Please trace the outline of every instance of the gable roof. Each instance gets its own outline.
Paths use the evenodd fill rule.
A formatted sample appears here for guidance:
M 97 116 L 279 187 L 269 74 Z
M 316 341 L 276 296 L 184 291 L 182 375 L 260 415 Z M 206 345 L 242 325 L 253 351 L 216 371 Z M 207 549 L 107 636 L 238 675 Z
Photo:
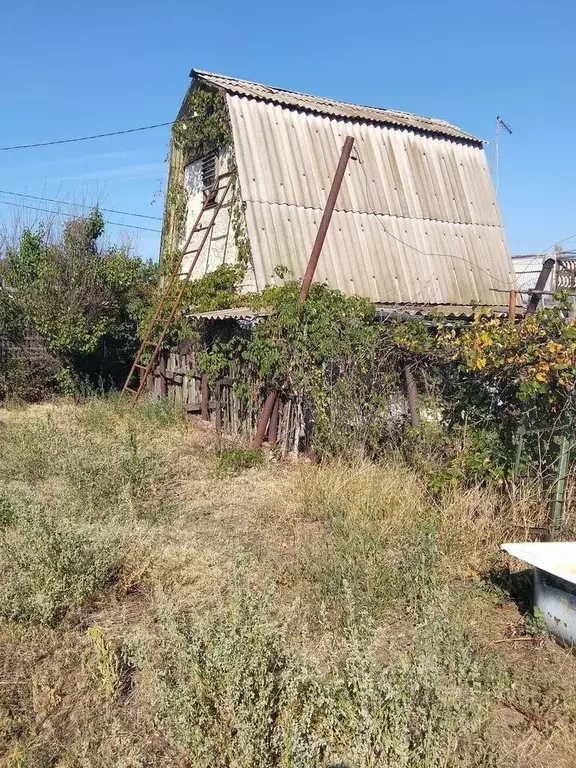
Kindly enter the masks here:
M 249 97 L 304 110 L 318 114 L 379 124 L 403 127 L 438 135 L 443 135 L 475 142 L 481 144 L 481 140 L 445 121 L 438 119 L 418 116 L 410 113 L 343 102 L 291 91 L 200 70 L 192 69 L 190 76 L 201 82 L 231 94 Z
M 459 306 L 467 312 L 476 304 L 498 308 L 507 307 L 507 292 L 515 287 L 515 276 L 482 141 L 447 123 L 398 112 L 351 105 L 287 91 L 211 73 L 193 70 L 194 81 L 221 90 L 225 96 L 233 137 L 233 149 L 251 252 L 253 287 L 258 291 L 280 281 L 275 268 L 285 266 L 297 279 L 303 276 L 346 135 L 355 138 L 353 154 L 347 167 L 314 279 L 346 293 L 364 296 L 379 305 L 446 308 L 453 314 Z

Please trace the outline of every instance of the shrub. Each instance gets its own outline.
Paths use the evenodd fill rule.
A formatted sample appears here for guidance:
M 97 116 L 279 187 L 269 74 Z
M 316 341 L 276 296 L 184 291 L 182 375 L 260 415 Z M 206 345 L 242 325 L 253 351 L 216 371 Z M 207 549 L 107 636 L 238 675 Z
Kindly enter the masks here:
M 233 597 L 228 610 L 204 626 L 193 624 L 164 609 L 158 624 L 159 637 L 136 643 L 133 652 L 142 680 L 151 690 L 158 723 L 171 741 L 179 746 L 184 759 L 199 768 L 217 765 L 250 768 L 308 768 L 337 764 L 363 768 L 385 765 L 389 768 L 439 768 L 447 765 L 490 766 L 490 748 L 484 736 L 485 716 L 483 697 L 498 689 L 499 675 L 458 634 L 450 631 L 443 615 L 431 616 L 415 646 L 396 662 L 385 667 L 370 660 L 367 653 L 373 630 L 362 614 L 357 614 L 351 592 L 344 590 L 349 612 L 343 641 L 325 671 L 307 669 L 289 649 L 287 627 L 274 618 L 272 607 L 273 592 L 253 594 L 242 585 Z
M 4 299 L 0 300 L 0 333 L 11 333 L 15 327 L 25 326 L 36 331 L 46 359 L 51 361 L 51 376 L 44 379 L 45 395 L 55 391 L 67 393 L 70 389 L 92 387 L 99 382 L 119 384 L 125 376 L 138 346 L 138 326 L 154 294 L 158 270 L 156 266 L 131 257 L 128 249 L 101 246 L 100 239 L 104 231 L 104 220 L 96 207 L 88 216 L 69 220 L 55 238 L 52 229 L 40 225 L 36 231 L 25 229 L 15 243 L 9 245 L 0 256 L 0 278 L 5 286 Z M 15 383 L 24 384 L 8 367 L 8 375 L 3 385 L 10 395 Z M 37 388 L 28 389 L 22 385 L 19 390 L 20 397 L 38 399 Z
M 96 526 L 80 525 L 65 518 L 57 518 L 39 507 L 15 504 L 5 497 L 2 501 L 2 519 L 4 523 L 0 532 L 0 579 L 2 586 L 0 597 L 0 616 L 12 620 L 53 625 L 68 609 L 83 605 L 110 581 L 118 569 L 121 561 L 121 538 L 113 529 L 102 530 Z
M 221 451 L 218 456 L 218 461 L 217 465 L 219 470 L 224 473 L 236 474 L 244 470 L 263 465 L 263 456 L 261 451 L 257 450 L 234 449 L 232 450 Z

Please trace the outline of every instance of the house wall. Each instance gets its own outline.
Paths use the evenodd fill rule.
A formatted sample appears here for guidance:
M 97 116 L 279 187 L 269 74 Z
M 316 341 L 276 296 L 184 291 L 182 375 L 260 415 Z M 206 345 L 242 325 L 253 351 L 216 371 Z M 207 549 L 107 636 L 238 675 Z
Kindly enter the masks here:
M 215 221 L 214 225 L 193 269 L 191 279 L 198 279 L 213 271 L 223 264 L 236 264 L 238 257 L 238 251 L 235 241 L 230 212 L 234 192 L 231 188 Z M 183 247 L 202 208 L 204 199 L 202 177 L 202 158 L 186 166 L 184 170 L 184 184 L 188 195 L 185 228 L 179 247 Z M 217 161 L 217 173 L 222 174 L 227 173 L 230 165 L 230 151 L 220 152 Z M 242 289 L 247 292 L 254 289 L 253 269 L 249 267 Z M 191 251 L 200 244 L 204 232 L 199 232 L 194 235 L 187 249 Z M 195 255 L 184 256 L 182 271 L 187 271 Z M 208 209 L 203 216 L 202 223 L 208 223 L 212 215 L 212 209 Z
M 525 302 L 529 301 L 530 297 L 527 291 L 535 288 L 536 282 L 541 272 L 544 261 L 554 255 L 552 254 L 537 254 L 535 255 L 527 255 L 513 256 L 512 260 L 516 275 L 518 288 L 522 295 Z M 553 270 L 548 280 L 544 290 L 554 292 L 555 290 L 555 270 Z M 543 296 L 541 301 L 544 306 L 550 306 L 553 302 L 552 297 L 548 296 Z
M 507 302 L 505 292 L 515 287 L 515 276 L 484 151 L 479 141 L 419 133 L 412 129 L 330 117 L 229 93 L 227 97 L 241 186 L 259 290 L 277 281 L 275 266 L 287 266 L 297 278 L 303 275 L 345 138 L 353 135 L 355 142 L 315 278 L 349 294 L 359 294 L 381 303 L 401 303 L 504 306 Z

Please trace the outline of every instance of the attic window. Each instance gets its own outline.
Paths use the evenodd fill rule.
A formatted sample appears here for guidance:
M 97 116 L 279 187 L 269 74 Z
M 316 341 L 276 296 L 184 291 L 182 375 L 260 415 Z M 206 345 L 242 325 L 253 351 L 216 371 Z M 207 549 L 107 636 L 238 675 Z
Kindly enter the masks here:
M 217 156 L 217 152 L 213 152 L 203 158 L 201 167 L 202 175 L 202 186 L 205 199 L 211 204 L 215 202 L 216 198 L 217 176 L 216 172 Z

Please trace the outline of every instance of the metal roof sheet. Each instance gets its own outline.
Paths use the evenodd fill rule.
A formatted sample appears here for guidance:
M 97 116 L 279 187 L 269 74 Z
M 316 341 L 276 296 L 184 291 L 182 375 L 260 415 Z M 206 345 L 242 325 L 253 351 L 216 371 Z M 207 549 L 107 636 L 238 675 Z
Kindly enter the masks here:
M 481 143 L 481 140 L 463 131 L 457 127 L 443 120 L 418 116 L 413 114 L 394 110 L 359 105 L 337 101 L 269 86 L 200 70 L 192 70 L 191 77 L 231 94 L 253 98 L 329 116 L 375 123 L 400 126 L 416 130 L 459 138 Z
M 203 312 L 190 314 L 189 317 L 198 319 L 217 320 L 233 319 L 236 320 L 257 320 L 265 317 L 270 313 L 265 310 L 255 311 L 247 307 L 232 308 Z
M 420 317 L 424 318 L 435 313 L 439 313 L 452 320 L 469 320 L 473 318 L 475 313 L 473 309 L 469 306 L 449 305 L 432 305 L 400 304 L 390 305 L 378 304 L 376 307 L 377 318 L 382 321 L 395 317 Z M 503 316 L 508 314 L 508 307 L 503 305 L 489 307 L 496 316 Z
M 229 92 L 227 98 L 257 289 L 279 282 L 274 269 L 280 265 L 288 267 L 297 278 L 303 276 L 345 136 L 355 137 L 354 158 L 349 162 L 314 279 L 350 294 L 358 294 L 379 302 L 469 306 L 475 303 L 492 306 L 502 305 L 502 290 L 515 288 L 514 272 L 485 155 L 481 145 L 454 140 L 446 136 L 431 136 L 384 124 L 364 123 L 294 109 L 275 103 Z

